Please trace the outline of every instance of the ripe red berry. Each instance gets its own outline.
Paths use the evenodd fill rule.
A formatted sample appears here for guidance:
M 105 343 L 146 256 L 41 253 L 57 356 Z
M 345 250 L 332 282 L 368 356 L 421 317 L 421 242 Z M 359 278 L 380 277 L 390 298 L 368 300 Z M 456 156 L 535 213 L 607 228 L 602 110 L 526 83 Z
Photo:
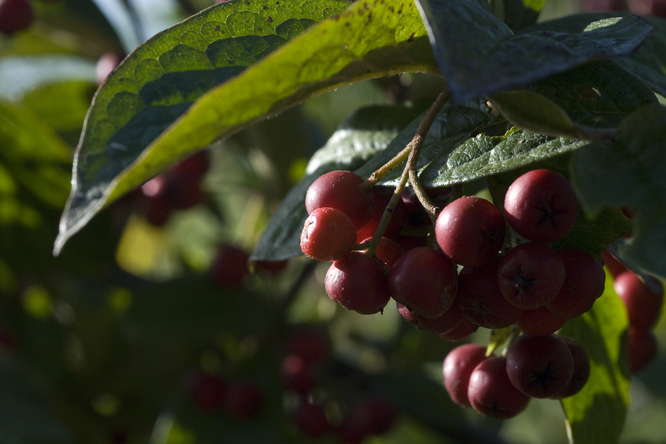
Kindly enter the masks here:
M 398 312 L 407 321 L 421 329 L 427 330 L 438 335 L 449 333 L 461 323 L 464 317 L 462 311 L 456 303 L 453 303 L 449 309 L 442 315 L 436 318 L 426 318 L 411 310 L 406 306 L 398 302 L 397 301 Z
M 623 301 L 626 307 L 630 326 L 640 329 L 651 329 L 657 322 L 660 315 L 663 302 L 663 290 L 660 292 L 655 292 L 647 285 L 634 273 L 630 271 L 626 271 L 616 277 L 614 283 L 614 289 Z M 661 287 L 660 283 L 655 281 L 656 285 Z
M 656 356 L 658 352 L 658 344 L 655 335 L 649 330 L 629 327 L 628 332 L 628 344 L 627 349 L 629 365 L 631 373 L 636 373 L 645 368 Z
M 264 401 L 264 395 L 261 389 L 252 380 L 240 379 L 229 383 L 224 401 L 224 410 L 232 417 L 237 420 L 242 421 L 250 420 L 256 417 L 262 409 Z
M 373 314 L 382 310 L 390 299 L 387 282 L 387 269 L 384 263 L 379 259 L 371 257 L 359 252 L 353 252 L 342 259 L 333 262 L 328 271 L 325 278 L 325 288 L 329 297 L 344 307 L 362 314 Z
M 550 335 L 561 329 L 566 323 L 568 319 L 559 316 L 553 313 L 544 306 L 538 308 L 524 311 L 520 318 L 517 320 L 516 325 L 525 333 L 536 336 Z
M 544 244 L 536 243 L 526 243 L 518 246 L 509 251 L 500 261 L 498 267 L 498 285 L 504 297 L 515 306 L 525 309 L 534 309 L 545 305 L 552 301 L 558 294 L 565 280 L 565 268 L 561 258 L 554 251 Z
M 356 230 L 362 228 L 368 221 L 372 214 L 373 208 L 372 189 L 360 188 L 364 181 L 361 177 L 354 173 L 347 171 L 335 171 L 324 174 L 314 181 L 307 190 L 305 201 L 305 205 L 309 215 L 318 208 L 329 207 L 334 208 L 346 214 L 352 221 Z
M 249 269 L 247 264 L 249 256 L 244 250 L 237 246 L 229 244 L 225 244 L 220 246 L 216 255 L 209 269 L 209 274 L 213 281 L 222 287 L 229 288 L 238 288 L 242 287 L 245 276 L 249 274 Z
M 547 308 L 552 312 L 563 318 L 571 319 L 579 316 L 591 309 L 596 299 L 602 295 L 605 287 L 605 273 L 600 263 L 589 254 L 583 251 L 571 248 L 557 251 L 564 264 L 566 278 L 558 294 L 553 301 L 547 304 Z
M 372 214 L 367 223 L 358 229 L 357 241 L 360 241 L 373 236 L 379 225 L 385 210 L 394 193 L 393 188 L 379 186 L 375 186 L 372 191 L 372 198 L 373 202 L 372 206 L 373 210 Z M 394 209 L 392 214 L 391 219 L 382 236 L 387 238 L 394 239 L 398 237 L 399 232 L 405 221 L 406 215 L 404 207 L 404 203 L 400 200 Z
M 398 260 L 390 271 L 388 280 L 391 297 L 421 315 L 428 318 L 436 318 L 445 313 L 453 303 L 457 289 L 457 271 L 455 266 L 447 256 L 433 249 L 425 247 L 420 247 L 411 250 L 406 253 Z
M 578 205 L 575 193 L 568 180 L 562 175 L 554 171 L 543 169 L 537 169 L 524 174 L 515 180 L 510 186 L 505 196 L 504 204 L 506 219 L 511 227 L 520 235 L 534 242 L 552 242 L 559 239 L 572 229 L 576 220 L 578 209 Z
M 448 332 L 439 334 L 440 337 L 447 340 L 452 342 L 456 342 L 461 341 L 467 338 L 473 333 L 478 330 L 479 326 L 475 324 L 467 318 L 463 316 L 459 324 L 454 328 Z
M 478 267 L 466 267 L 459 273 L 457 302 L 465 316 L 474 323 L 485 328 L 496 329 L 506 327 L 517 321 L 523 313 L 523 309 L 517 307 L 506 300 L 500 291 L 497 282 L 497 269 L 498 261 L 494 261 L 488 264 Z
M 31 24 L 33 20 L 33 12 L 29 3 L 25 0 L 0 0 L 0 32 L 4 34 L 10 34 L 28 28 Z
M 470 376 L 468 390 L 468 398 L 473 408 L 479 413 L 501 419 L 506 419 L 514 417 L 523 411 L 528 405 L 531 398 L 517 389 L 511 382 L 507 374 L 506 357 L 491 357 L 482 361 L 475 367 Z
M 289 355 L 284 358 L 281 363 L 281 381 L 284 388 L 295 392 L 302 396 L 306 396 L 308 392 L 314 388 L 316 383 L 308 364 L 303 358 L 297 355 Z
M 468 387 L 471 374 L 475 367 L 482 361 L 486 359 L 486 347 L 476 344 L 466 344 L 457 347 L 450 351 L 444 360 L 443 365 L 443 375 L 444 385 L 451 399 L 457 404 L 467 407 L 472 407 L 468 397 Z
M 604 265 L 609 271 L 613 277 L 617 277 L 621 273 L 627 271 L 627 269 L 624 264 L 617 259 L 607 248 L 601 254 L 604 261 Z
M 389 270 L 390 270 L 397 261 L 405 252 L 400 244 L 390 238 L 382 237 L 379 242 L 375 251 L 375 255 L 384 262 Z M 361 243 L 369 242 L 372 238 L 366 238 Z
M 550 397 L 562 391 L 569 383 L 573 374 L 574 362 L 568 346 L 556 335 L 538 336 L 522 334 L 508 347 L 506 356 L 507 374 L 512 384 L 522 392 L 531 397 L 542 398 Z
M 227 383 L 219 377 L 208 373 L 197 371 L 190 378 L 187 385 L 193 403 L 200 409 L 204 411 L 212 411 L 217 410 L 223 407 L 224 401 L 227 391 Z
M 316 260 L 323 261 L 333 261 L 347 256 L 352 250 L 356 242 L 356 230 L 350 218 L 345 213 L 333 208 L 325 207 L 315 209 L 306 220 L 301 234 L 300 245 L 304 254 Z
M 476 267 L 490 262 L 496 257 L 504 242 L 506 229 L 505 220 L 498 208 L 488 201 L 474 196 L 468 196 L 457 199 L 446 206 L 438 216 L 435 229 L 437 241 L 443 252 L 456 263 L 465 266 Z
M 583 389 L 589 379 L 591 368 L 589 355 L 585 347 L 573 339 L 565 336 L 559 336 L 565 343 L 568 346 L 573 358 L 574 364 L 574 370 L 570 382 L 562 391 L 551 397 L 555 399 L 560 399 L 575 395 L 576 394 Z

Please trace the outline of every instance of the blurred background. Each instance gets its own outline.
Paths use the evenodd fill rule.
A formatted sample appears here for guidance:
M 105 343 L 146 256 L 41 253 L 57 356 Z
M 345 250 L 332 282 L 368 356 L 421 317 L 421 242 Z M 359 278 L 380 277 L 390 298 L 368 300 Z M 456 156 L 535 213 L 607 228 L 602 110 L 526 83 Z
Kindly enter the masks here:
M 24 29 L 0 36 L 0 434 L 0 443 L 7 444 L 159 444 L 321 442 L 411 443 L 562 443 L 567 441 L 562 411 L 557 401 L 533 401 L 526 412 L 509 421 L 492 420 L 452 404 L 442 386 L 441 361 L 455 345 L 405 323 L 390 303 L 383 315 L 363 316 L 343 309 L 325 295 L 323 281 L 327 266 L 298 257 L 279 263 L 256 263 L 251 273 L 245 261 L 284 195 L 303 176 L 309 157 L 328 140 L 342 120 L 359 107 L 434 99 L 444 84 L 435 76 L 410 74 L 357 84 L 317 97 L 273 119 L 260 123 L 182 162 L 107 208 L 69 242 L 57 259 L 51 255 L 60 216 L 69 192 L 73 154 L 93 93 L 119 61 L 150 36 L 213 4 L 211 0 L 30 0 L 35 19 Z M 632 401 L 622 443 L 666 443 L 666 382 L 661 374 L 666 364 L 666 328 L 662 321 L 655 331 L 662 351 L 654 362 L 632 379 Z M 664 14 L 666 0 L 547 0 L 542 20 L 577 12 L 628 9 L 639 14 Z M 357 417 L 376 420 L 383 426 L 365 434 L 343 425 L 360 421 Z M 469 340 L 487 343 L 488 331 L 478 331 Z

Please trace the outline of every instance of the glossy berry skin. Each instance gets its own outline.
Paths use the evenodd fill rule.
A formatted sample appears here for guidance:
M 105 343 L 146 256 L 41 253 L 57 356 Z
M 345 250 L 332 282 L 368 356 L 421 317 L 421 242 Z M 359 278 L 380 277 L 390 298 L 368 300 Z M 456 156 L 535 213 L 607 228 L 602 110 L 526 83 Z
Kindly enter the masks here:
M 475 267 L 488 263 L 495 259 L 504 242 L 506 230 L 505 220 L 498 208 L 488 201 L 474 196 L 466 196 L 453 201 L 442 210 L 437 219 L 435 229 L 437 242 L 444 253 L 456 263 L 464 266 Z
M 450 332 L 458 326 L 463 321 L 463 313 L 456 303 L 452 304 L 450 308 L 441 316 L 432 319 L 424 317 L 409 309 L 410 308 L 398 302 L 396 302 L 399 314 L 408 322 L 421 329 L 427 330 L 436 334 L 445 334 Z
M 449 258 L 434 249 L 424 247 L 420 247 L 411 250 L 404 254 L 395 264 L 389 273 L 388 281 L 391 297 L 398 302 L 407 306 L 418 314 L 427 318 L 436 318 L 445 313 L 453 303 L 456 294 L 458 277 L 456 268 Z
M 561 174 L 554 171 L 543 169 L 537 169 L 524 174 L 515 180 L 510 186 L 505 196 L 504 206 L 506 219 L 511 227 L 520 235 L 534 242 L 552 242 L 558 240 L 572 229 L 575 223 L 578 211 L 578 205 L 575 193 L 568 180 Z
M 33 12 L 31 7 L 27 0 L 0 0 L 0 32 L 4 34 L 10 34 L 28 28 L 31 24 L 33 20 Z
M 520 318 L 517 320 L 516 324 L 524 333 L 535 336 L 541 336 L 553 334 L 562 328 L 566 324 L 567 319 L 559 316 L 551 312 L 544 306 L 538 308 L 524 311 Z
M 613 285 L 616 292 L 623 301 L 626 307 L 630 326 L 640 329 L 651 329 L 657 322 L 661 313 L 661 309 L 663 302 L 663 292 L 655 292 L 639 278 L 636 274 L 631 271 L 627 271 L 620 274 L 616 277 Z M 661 284 L 655 281 L 656 286 L 661 287 Z
M 468 390 L 468 398 L 473 408 L 479 413 L 501 419 L 513 418 L 526 409 L 531 398 L 517 389 L 511 382 L 507 374 L 506 357 L 491 357 L 482 361 L 475 367 L 470 376 Z
M 556 251 L 564 263 L 566 278 L 558 294 L 553 301 L 547 304 L 548 309 L 559 316 L 569 319 L 577 317 L 590 310 L 597 298 L 603 294 L 606 277 L 603 267 L 596 259 L 586 252 L 571 248 Z
M 318 208 L 329 207 L 334 208 L 346 214 L 352 221 L 356 230 L 362 228 L 371 217 L 373 209 L 372 189 L 362 189 L 363 179 L 355 173 L 347 171 L 334 171 L 322 175 L 311 184 L 306 193 L 305 205 L 309 215 Z
M 475 367 L 482 361 L 486 359 L 486 347 L 476 344 L 466 344 L 457 347 L 448 353 L 443 362 L 443 377 L 444 385 L 452 401 L 459 405 L 467 407 L 472 407 L 467 394 L 470 376 Z
M 508 376 L 512 384 L 522 392 L 529 396 L 537 398 L 546 398 L 555 395 L 563 390 L 569 383 L 573 374 L 574 362 L 568 347 L 560 338 L 554 335 L 538 336 L 523 334 L 516 339 L 509 347 L 506 354 Z
M 301 234 L 300 243 L 301 249 L 305 255 L 319 261 L 333 261 L 347 256 L 352 250 L 356 242 L 356 230 L 350 218 L 345 213 L 333 208 L 325 207 L 323 208 L 318 208 L 311 213 L 306 220 Z
M 509 302 L 518 307 L 526 310 L 538 308 L 551 302 L 557 296 L 565 280 L 565 268 L 561 258 L 554 251 L 544 244 L 536 243 L 526 243 L 517 246 L 508 252 L 500 261 L 498 267 L 498 285 L 503 295 Z
M 560 336 L 560 337 L 568 347 L 574 362 L 574 370 L 570 382 L 564 389 L 550 398 L 560 399 L 575 395 L 583 389 L 589 379 L 591 367 L 590 366 L 590 357 L 585 347 L 573 339 L 565 336 Z
M 656 337 L 651 330 L 634 328 L 630 326 L 628 330 L 628 342 L 627 351 L 630 370 L 632 374 L 639 372 L 650 364 L 658 354 L 658 345 Z
M 448 332 L 439 334 L 441 338 L 452 342 L 456 342 L 461 341 L 469 337 L 472 333 L 476 332 L 479 328 L 479 326 L 475 324 L 467 318 L 463 316 L 463 317 L 459 324 L 454 328 Z
M 325 278 L 325 289 L 330 298 L 349 310 L 353 310 L 361 314 L 373 314 L 381 311 L 386 305 L 390 299 L 387 282 L 387 268 L 382 261 L 359 252 L 353 252 L 342 259 L 333 262 L 328 271 Z
M 506 327 L 517 321 L 523 313 L 524 310 L 508 302 L 503 296 L 497 284 L 497 260 L 479 267 L 466 267 L 459 273 L 457 302 L 466 317 L 476 324 L 485 328 L 496 329 Z

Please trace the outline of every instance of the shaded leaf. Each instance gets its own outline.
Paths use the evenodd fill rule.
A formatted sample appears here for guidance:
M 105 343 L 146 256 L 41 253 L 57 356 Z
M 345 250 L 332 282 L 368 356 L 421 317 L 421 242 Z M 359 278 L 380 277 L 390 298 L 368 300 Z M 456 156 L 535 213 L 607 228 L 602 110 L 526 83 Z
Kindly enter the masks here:
M 588 213 L 595 214 L 605 207 L 628 208 L 632 214 L 633 229 L 632 236 L 616 245 L 621 258 L 631 262 L 646 272 L 666 277 L 666 263 L 663 258 L 666 247 L 666 183 L 663 179 L 666 169 L 666 108 L 656 105 L 647 105 L 631 114 L 620 124 L 616 141 L 597 142 L 580 151 L 574 158 L 572 178 L 582 205 Z
M 647 21 L 653 29 L 651 34 L 635 52 L 624 57 L 619 57 L 613 60 L 636 77 L 644 82 L 651 88 L 662 96 L 666 96 L 666 20 L 656 17 L 647 16 L 642 18 Z M 627 12 L 617 11 L 612 12 L 579 14 L 544 22 L 534 26 L 521 30 L 521 32 L 536 32 L 543 30 L 558 32 L 582 32 L 593 22 L 613 17 L 627 16 Z
M 514 32 L 527 26 L 534 24 L 537 20 L 546 0 L 502 0 L 504 7 L 504 21 Z
M 279 112 L 317 93 L 351 82 L 408 71 L 436 71 L 423 26 L 413 4 L 407 0 L 392 0 L 377 4 L 358 2 L 339 17 L 321 23 L 238 76 L 244 66 L 255 61 L 311 23 L 340 11 L 341 3 L 330 0 L 313 0 L 301 6 L 290 2 L 277 8 L 271 6 L 264 10 L 262 4 L 255 0 L 220 4 L 160 34 L 139 49 L 125 61 L 98 94 L 90 113 L 78 155 L 75 182 L 56 243 L 56 253 L 70 236 L 84 226 L 109 198 L 114 199 L 153 176 L 184 156 L 265 117 Z M 223 32 L 262 34 L 231 39 L 216 40 L 209 44 L 206 39 L 216 39 Z M 224 84 L 192 104 L 204 91 L 226 80 Z M 280 8 L 287 8 L 283 13 L 295 17 L 275 26 L 278 20 L 284 19 Z M 197 71 L 188 71 L 186 82 L 184 70 L 197 67 Z
M 629 371 L 626 355 L 626 330 L 628 326 L 626 311 L 621 300 L 613 291 L 613 278 L 607 273 L 605 292 L 595 303 L 591 310 L 579 317 L 568 321 L 560 333 L 575 339 L 583 345 L 590 355 L 591 371 L 588 382 L 581 392 L 571 397 L 562 400 L 570 442 L 574 444 L 610 444 L 617 443 L 623 428 L 629 402 Z
M 413 107 L 403 106 L 373 106 L 359 109 L 345 120 L 324 146 L 314 154 L 308 165 L 305 177 L 291 189 L 272 218 L 253 253 L 251 260 L 280 260 L 302 254 L 300 247 L 300 236 L 307 213 L 304 203 L 307 190 L 311 183 L 324 173 L 338 169 L 355 170 L 376 153 L 385 149 L 403 127 L 413 120 L 416 114 L 421 112 L 422 106 Z
M 642 19 L 636 16 L 628 16 L 616 23 L 582 33 L 574 34 L 543 31 L 514 35 L 507 25 L 474 2 L 463 0 L 422 0 L 420 4 L 438 64 L 442 72 L 447 79 L 454 98 L 459 102 L 521 87 L 533 81 L 574 68 L 594 59 L 620 56 L 629 54 L 636 50 L 653 29 Z

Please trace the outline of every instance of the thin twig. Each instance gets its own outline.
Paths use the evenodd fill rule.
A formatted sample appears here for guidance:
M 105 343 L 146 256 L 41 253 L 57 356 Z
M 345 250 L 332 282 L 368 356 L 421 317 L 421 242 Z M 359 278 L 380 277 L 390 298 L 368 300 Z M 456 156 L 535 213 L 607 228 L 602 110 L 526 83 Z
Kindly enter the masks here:
M 388 225 L 399 200 L 409 178 L 411 170 L 416 170 L 419 155 L 424 140 L 437 115 L 450 98 L 450 93 L 448 87 L 439 95 L 422 120 L 413 138 L 404 150 L 403 150 L 393 159 L 383 167 L 376 171 L 369 180 L 380 180 L 376 177 L 383 177 L 387 172 L 396 167 L 407 157 L 407 163 L 392 197 L 387 206 L 383 214 L 379 224 L 368 247 L 366 254 L 370 255 L 374 255 L 380 240 Z M 392 167 L 386 172 L 385 168 L 388 164 Z

